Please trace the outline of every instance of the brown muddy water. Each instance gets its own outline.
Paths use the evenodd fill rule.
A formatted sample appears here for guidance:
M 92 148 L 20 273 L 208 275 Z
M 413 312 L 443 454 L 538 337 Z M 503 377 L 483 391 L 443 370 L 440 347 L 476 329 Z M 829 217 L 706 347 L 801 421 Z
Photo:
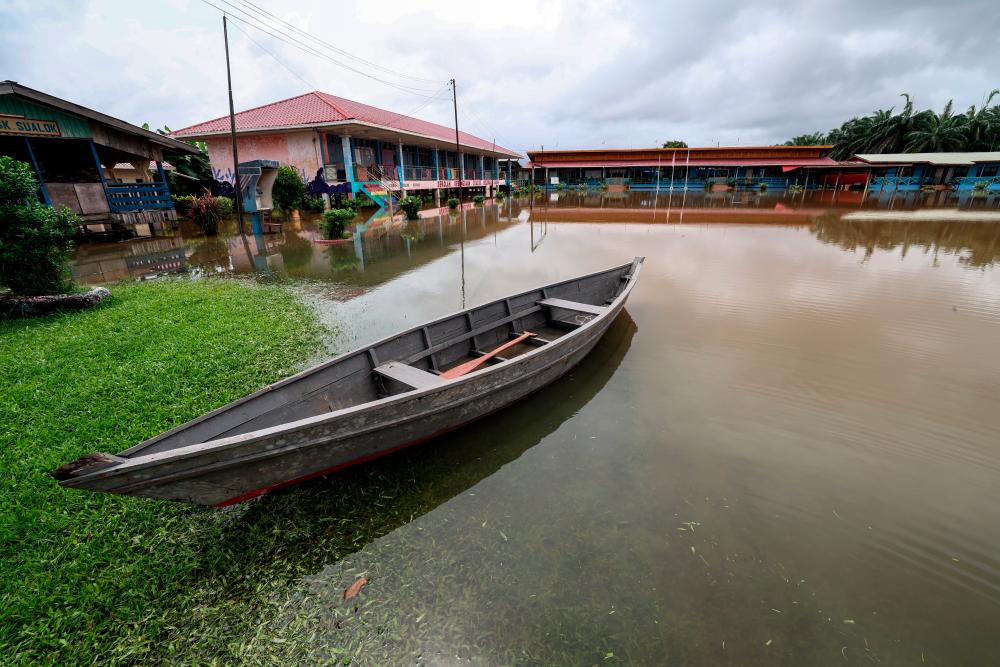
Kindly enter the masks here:
M 647 256 L 640 281 L 623 316 L 589 358 L 568 377 L 521 404 L 440 440 L 372 465 L 402 468 L 414 491 L 382 501 L 407 517 L 344 557 L 327 547 L 328 518 L 309 525 L 301 578 L 273 582 L 264 601 L 247 609 L 303 665 L 346 656 L 361 664 L 987 665 L 1000 663 L 1000 216 L 996 199 L 867 198 L 846 194 L 685 196 L 568 194 L 431 216 L 414 223 L 378 219 L 362 224 L 354 243 L 316 246 L 311 220 L 292 220 L 281 234 L 261 238 L 185 236 L 79 247 L 74 268 L 80 279 L 95 282 L 184 271 L 192 275 L 241 274 L 286 282 L 337 329 L 328 344 L 340 352 L 428 319 L 515 291 Z M 305 495 L 319 518 L 337 495 L 337 475 L 286 492 Z M 343 603 L 343 590 L 362 573 L 371 580 L 354 603 Z

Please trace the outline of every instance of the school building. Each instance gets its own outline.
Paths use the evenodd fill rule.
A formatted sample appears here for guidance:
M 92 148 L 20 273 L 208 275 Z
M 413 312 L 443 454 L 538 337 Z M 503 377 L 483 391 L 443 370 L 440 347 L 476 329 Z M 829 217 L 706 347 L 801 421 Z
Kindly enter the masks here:
M 295 167 L 306 182 L 320 177 L 329 185 L 349 184 L 352 194 L 364 192 L 382 204 L 388 191 L 397 194 L 436 194 L 462 186 L 467 193 L 490 194 L 507 179 L 499 161 L 522 157 L 518 153 L 489 141 L 464 132 L 459 133 L 457 151 L 455 129 L 321 92 L 316 91 L 235 113 L 239 161 L 268 160 Z M 172 137 L 205 141 L 216 180 L 234 182 L 234 171 L 229 116 L 223 116 L 172 132 Z

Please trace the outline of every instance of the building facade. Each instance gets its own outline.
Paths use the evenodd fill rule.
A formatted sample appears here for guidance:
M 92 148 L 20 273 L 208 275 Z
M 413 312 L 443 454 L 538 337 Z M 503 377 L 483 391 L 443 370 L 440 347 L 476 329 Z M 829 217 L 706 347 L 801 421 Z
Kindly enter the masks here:
M 0 153 L 31 164 L 40 185 L 40 196 L 45 203 L 55 206 L 66 206 L 82 218 L 84 230 L 103 232 L 111 225 L 126 227 L 133 232 L 148 235 L 176 217 L 163 169 L 164 154 L 198 154 L 195 147 L 11 81 L 2 81 L 0 85 Z M 128 173 L 128 180 L 115 178 L 116 168 Z
M 872 174 L 869 188 L 875 191 L 914 191 L 922 188 L 949 189 L 972 192 L 977 191 L 996 193 L 1000 192 L 1000 152 L 956 152 L 948 153 L 859 154 L 854 157 L 870 167 Z
M 839 162 L 826 156 L 833 146 L 813 146 L 617 149 L 551 151 L 528 151 L 530 180 L 537 185 L 549 188 L 585 184 L 592 186 L 601 184 L 631 190 L 690 190 L 767 187 L 781 189 L 796 185 L 809 189 L 831 184 L 850 185 L 864 180 L 867 169 L 853 162 Z
M 501 162 L 521 155 L 494 143 L 460 131 L 458 151 L 454 129 L 320 92 L 312 92 L 235 114 L 239 161 L 270 160 L 295 167 L 306 182 L 319 178 L 329 185 L 349 184 L 353 194 L 366 193 L 379 203 L 384 203 L 387 192 L 403 194 L 435 194 L 460 187 L 490 195 L 505 180 Z M 215 177 L 219 180 L 235 181 L 229 117 L 225 116 L 173 132 L 172 137 L 201 140 L 206 143 Z

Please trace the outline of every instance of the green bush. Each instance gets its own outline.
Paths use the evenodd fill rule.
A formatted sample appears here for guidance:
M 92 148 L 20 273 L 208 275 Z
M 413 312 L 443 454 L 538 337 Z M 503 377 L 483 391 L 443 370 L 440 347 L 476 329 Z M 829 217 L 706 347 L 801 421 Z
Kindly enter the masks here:
M 458 198 L 452 197 L 447 200 L 448 207 L 453 210 L 458 208 L 460 202 Z
M 314 213 L 322 213 L 325 209 L 325 204 L 322 196 L 312 195 L 306 194 L 302 201 L 302 208 L 306 211 Z
M 224 217 L 232 216 L 234 212 L 234 201 L 231 197 L 220 196 L 215 198 L 218 203 L 221 214 Z
M 473 198 L 473 203 L 476 205 L 481 205 L 483 204 L 485 199 L 483 195 L 475 195 Z
M 419 211 L 423 203 L 422 198 L 415 196 L 408 196 L 400 199 L 398 203 L 399 208 L 404 211 L 408 220 L 417 220 L 419 216 Z
M 977 181 L 973 186 L 973 191 L 981 192 L 986 191 L 989 185 L 989 181 Z
M 761 182 L 758 187 L 760 193 L 761 192 L 766 192 L 768 188 L 769 187 L 767 183 Z
M 329 239 L 338 239 L 343 238 L 345 226 L 355 217 L 355 211 L 350 208 L 333 208 L 323 213 L 323 218 L 320 224 L 326 238 Z
M 497 190 L 495 197 L 497 200 L 501 200 L 505 198 L 506 197 L 506 193 L 502 190 Z
M 298 209 L 305 195 L 305 184 L 295 167 L 284 165 L 279 167 L 272 189 L 272 197 L 275 206 L 284 211 L 290 211 Z
M 799 194 L 803 193 L 805 189 L 803 185 L 795 183 L 788 187 L 788 194 Z
M 194 223 L 200 227 L 206 235 L 215 235 L 218 231 L 218 224 L 223 217 L 223 209 L 219 199 L 209 194 L 195 199 L 191 207 L 191 217 Z
M 71 292 L 74 288 L 68 263 L 79 218 L 66 207 L 55 209 L 38 202 L 38 186 L 31 166 L 7 156 L 0 156 L 0 283 L 19 295 L 57 294 Z
M 171 199 L 172 199 L 175 209 L 179 215 L 186 216 L 190 214 L 191 207 L 195 199 L 194 195 L 172 195 Z

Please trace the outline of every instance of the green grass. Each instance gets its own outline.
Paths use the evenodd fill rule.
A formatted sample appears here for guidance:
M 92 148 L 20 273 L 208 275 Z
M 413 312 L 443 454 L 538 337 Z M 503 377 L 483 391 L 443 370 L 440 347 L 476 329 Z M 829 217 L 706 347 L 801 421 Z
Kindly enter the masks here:
M 150 662 L 180 617 L 190 611 L 192 582 L 212 583 L 212 573 L 240 556 L 232 550 L 246 545 L 222 539 L 228 523 L 240 514 L 161 502 L 62 489 L 45 473 L 80 455 L 95 451 L 116 452 L 296 371 L 318 351 L 322 331 L 311 311 L 281 287 L 212 280 L 149 282 L 114 286 L 112 297 L 95 310 L 28 320 L 0 322 L 0 554 L 0 655 L 4 664 L 117 664 Z

